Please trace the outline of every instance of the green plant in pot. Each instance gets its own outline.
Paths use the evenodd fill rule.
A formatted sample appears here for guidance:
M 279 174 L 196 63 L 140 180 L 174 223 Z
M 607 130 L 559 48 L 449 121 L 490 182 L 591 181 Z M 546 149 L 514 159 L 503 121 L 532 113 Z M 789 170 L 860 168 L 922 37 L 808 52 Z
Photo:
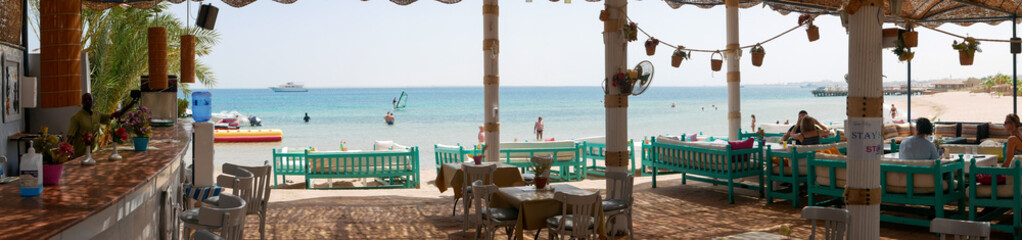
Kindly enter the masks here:
M 762 65 L 763 59 L 765 56 L 765 49 L 759 44 L 757 44 L 750 49 L 750 53 L 752 54 L 752 63 L 753 65 L 758 67 Z
M 689 59 L 691 54 L 692 53 L 684 51 L 685 47 L 683 46 L 678 46 L 678 48 L 673 52 L 672 57 L 672 61 L 671 65 L 676 68 L 680 67 L 680 65 L 684 59 Z
M 961 42 L 953 41 L 952 48 L 959 51 L 960 65 L 965 66 L 972 65 L 975 53 L 976 52 L 982 52 L 980 48 L 978 47 L 980 43 L 976 39 L 971 37 L 967 37 Z
M 528 167 L 535 173 L 535 185 L 536 189 L 544 189 L 549 181 L 550 168 L 551 168 L 553 161 L 551 157 L 544 158 L 538 157 L 534 157 L 530 166 Z
M 142 106 L 138 106 L 125 114 L 122 119 L 121 126 L 122 126 L 132 133 L 135 151 L 146 151 L 152 132 L 151 121 L 151 112 L 146 108 Z
M 911 61 L 914 57 L 914 52 L 912 52 L 910 48 L 905 44 L 904 39 L 899 37 L 895 42 L 895 48 L 891 51 L 898 56 L 899 61 Z
M 481 143 L 480 154 L 476 155 L 473 156 L 473 160 L 476 165 L 481 165 L 482 163 L 485 159 L 485 155 L 487 147 L 487 145 Z
M 48 127 L 42 127 L 40 137 L 32 144 L 35 151 L 43 156 L 43 181 L 44 185 L 58 185 L 63 171 L 63 164 L 71 159 L 74 153 L 74 147 L 69 143 L 60 139 L 60 136 L 48 134 Z

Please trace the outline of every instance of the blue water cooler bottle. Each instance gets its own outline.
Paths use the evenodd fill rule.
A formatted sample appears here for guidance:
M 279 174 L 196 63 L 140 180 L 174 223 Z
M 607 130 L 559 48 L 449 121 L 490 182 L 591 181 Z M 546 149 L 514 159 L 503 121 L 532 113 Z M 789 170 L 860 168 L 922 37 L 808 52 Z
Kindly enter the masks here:
M 195 122 L 205 122 L 211 120 L 211 93 L 206 91 L 197 91 L 192 93 L 192 116 Z

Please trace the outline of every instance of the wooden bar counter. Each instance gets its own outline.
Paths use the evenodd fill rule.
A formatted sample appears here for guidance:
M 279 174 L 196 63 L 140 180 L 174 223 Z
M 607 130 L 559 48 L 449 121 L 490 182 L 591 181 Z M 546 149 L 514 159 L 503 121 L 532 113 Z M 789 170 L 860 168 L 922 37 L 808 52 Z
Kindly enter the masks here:
M 42 195 L 37 197 L 20 197 L 17 182 L 0 185 L 0 239 L 159 239 L 168 237 L 176 220 L 175 208 L 180 197 L 179 188 L 184 155 L 191 145 L 191 123 L 179 123 L 172 127 L 154 128 L 148 152 L 118 151 L 123 160 L 111 161 L 107 158 L 112 152 L 108 149 L 93 153 L 93 157 L 98 163 L 93 166 L 81 166 L 81 157 L 67 162 L 59 185 L 45 186 Z

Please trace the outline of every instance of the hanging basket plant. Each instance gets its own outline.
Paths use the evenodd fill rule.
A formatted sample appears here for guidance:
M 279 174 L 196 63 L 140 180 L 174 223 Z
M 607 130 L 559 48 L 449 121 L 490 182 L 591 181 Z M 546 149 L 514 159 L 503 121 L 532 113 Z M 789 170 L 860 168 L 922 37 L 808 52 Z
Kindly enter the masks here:
M 637 35 L 638 31 L 637 24 L 633 22 L 631 22 L 623 28 L 623 34 L 628 42 L 636 41 L 637 39 Z
M 899 61 L 910 61 L 912 60 L 914 56 L 914 52 L 911 51 L 908 46 L 904 43 L 903 39 L 898 38 L 900 39 L 895 40 L 895 48 L 891 51 L 898 56 Z
M 813 24 L 814 17 L 809 14 L 801 14 L 798 20 L 799 25 L 804 25 L 808 28 L 806 30 L 809 41 L 812 42 L 817 40 L 820 38 L 819 31 L 818 27 Z
M 759 67 L 762 65 L 763 59 L 765 56 L 765 51 L 763 47 L 759 44 L 756 44 L 758 45 L 752 47 L 750 51 L 752 55 L 752 64 L 757 67 Z
M 649 56 L 654 56 L 657 45 L 661 42 L 657 39 L 652 37 L 646 41 L 645 44 L 646 54 Z
M 723 59 L 723 54 L 719 51 L 717 51 L 712 54 L 711 55 L 711 69 L 714 71 L 720 71 L 722 67 Z
M 684 59 L 689 59 L 690 57 L 690 52 L 683 51 L 685 47 L 681 46 L 677 46 L 679 47 L 673 52 L 672 57 L 671 65 L 676 68 L 680 67 L 680 65 Z
M 965 66 L 969 66 L 973 64 L 974 56 L 976 52 L 983 52 L 978 47 L 980 43 L 971 37 L 966 37 L 963 42 L 959 43 L 956 41 L 954 41 L 952 46 L 954 49 L 959 51 L 959 55 L 960 65 Z
M 899 39 L 903 42 L 906 47 L 910 48 L 917 47 L 918 45 L 918 32 L 914 31 L 910 26 L 904 31 L 900 32 Z
M 612 77 L 611 85 L 615 87 L 619 87 L 620 91 L 620 94 L 631 94 L 632 81 L 629 77 L 629 75 L 624 72 L 619 72 Z

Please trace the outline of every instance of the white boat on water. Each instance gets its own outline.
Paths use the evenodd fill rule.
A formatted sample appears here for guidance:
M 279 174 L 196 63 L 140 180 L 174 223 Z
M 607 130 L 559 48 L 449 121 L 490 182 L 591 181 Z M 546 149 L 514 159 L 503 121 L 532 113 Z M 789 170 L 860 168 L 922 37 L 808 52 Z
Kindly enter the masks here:
M 308 89 L 304 88 L 304 85 L 300 83 L 292 82 L 288 82 L 288 83 L 274 87 L 270 87 L 273 91 L 278 92 L 308 92 Z

